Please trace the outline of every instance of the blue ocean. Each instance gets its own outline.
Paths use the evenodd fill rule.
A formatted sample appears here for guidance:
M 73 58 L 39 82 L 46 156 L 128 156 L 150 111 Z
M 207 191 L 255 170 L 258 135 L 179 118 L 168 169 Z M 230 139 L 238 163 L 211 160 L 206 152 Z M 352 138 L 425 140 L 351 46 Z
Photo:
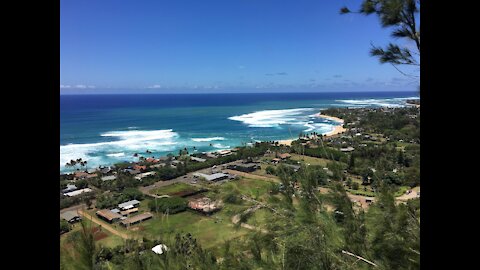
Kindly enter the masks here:
M 137 153 L 146 157 L 158 157 L 170 153 L 177 154 L 180 149 L 187 148 L 190 153 L 227 149 L 258 141 L 291 139 L 297 137 L 300 132 L 309 132 L 328 133 L 337 123 L 314 116 L 322 109 L 333 107 L 398 107 L 407 106 L 406 99 L 418 99 L 418 92 L 372 92 L 358 93 L 334 92 L 330 93 L 265 93 L 223 94 L 154 94 L 132 95 L 60 95 L 60 172 L 71 170 L 64 165 L 72 159 L 82 158 L 88 162 L 88 168 L 110 165 L 118 162 L 139 160 L 132 155 Z M 147 149 L 152 153 L 146 154 Z

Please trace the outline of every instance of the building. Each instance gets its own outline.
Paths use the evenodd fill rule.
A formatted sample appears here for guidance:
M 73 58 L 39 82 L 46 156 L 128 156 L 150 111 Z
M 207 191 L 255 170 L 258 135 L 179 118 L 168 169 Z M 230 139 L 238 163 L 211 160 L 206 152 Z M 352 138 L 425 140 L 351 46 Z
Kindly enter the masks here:
M 107 209 L 103 209 L 96 212 L 96 215 L 100 218 L 110 223 L 117 222 L 115 221 L 121 220 L 119 219 L 123 217 L 120 214 L 113 212 L 112 211 Z
M 84 193 L 90 192 L 93 191 L 89 188 L 85 188 L 83 189 L 77 190 L 70 192 L 64 193 L 65 196 L 72 197 L 77 196 Z
M 145 161 L 149 163 L 157 163 L 161 161 L 158 159 L 156 159 L 152 157 L 153 158 L 147 158 Z
M 192 156 L 189 158 L 193 161 L 198 162 L 204 162 L 207 160 L 205 159 Z
M 230 169 L 245 172 L 252 172 L 260 168 L 260 167 L 258 164 L 254 163 L 239 163 L 241 164 L 228 165 L 227 168 Z
M 137 171 L 142 171 L 146 170 L 146 166 L 145 165 L 143 166 L 139 165 L 135 165 L 134 164 L 133 169 Z
M 291 155 L 287 153 L 282 153 L 284 154 L 279 154 L 278 157 L 279 158 L 282 160 L 288 159 L 292 156 Z
M 119 215 L 126 216 L 127 216 L 134 213 L 137 213 L 139 209 L 137 208 L 133 208 L 126 210 L 118 212 L 121 214 Z
M 77 190 L 77 187 L 76 186 L 71 184 L 67 184 L 67 187 L 61 191 L 63 192 L 61 193 L 66 193 L 71 192 Z
M 136 175 L 142 172 L 138 171 L 140 170 L 126 169 L 125 168 L 125 172 L 127 172 L 131 174 L 132 175 Z
M 141 173 L 136 176 L 135 175 L 135 179 L 140 180 L 146 177 L 155 175 L 157 173 L 153 171 L 151 172 L 149 172 Z
M 90 173 L 82 171 L 76 171 L 74 175 L 75 177 L 75 179 L 88 179 L 92 178 L 97 177 L 97 174 L 93 173 Z
M 148 212 L 144 213 L 143 213 L 123 220 L 119 223 L 125 227 L 131 226 L 139 223 L 152 218 L 153 216 L 151 213 Z
M 220 210 L 222 206 L 220 201 L 213 201 L 209 198 L 207 197 L 203 197 L 201 198 L 195 199 L 188 202 L 188 207 L 193 210 L 198 211 L 205 214 L 210 214 Z
M 228 178 L 228 174 L 220 173 L 215 173 L 210 175 L 201 173 L 193 173 L 194 177 L 199 177 L 203 178 L 207 181 L 218 181 L 223 180 Z
M 282 160 L 279 158 L 274 158 L 271 160 L 272 164 L 277 164 Z
M 231 155 L 233 154 L 231 150 L 220 150 L 216 152 L 218 153 L 217 154 L 222 157 Z
M 131 209 L 136 207 L 141 203 L 137 200 L 132 200 L 130 201 L 129 201 L 122 203 L 118 205 L 118 208 L 122 210 L 126 210 Z
M 345 148 L 340 148 L 340 151 L 345 152 L 350 152 L 354 151 L 354 148 L 350 146 Z
M 103 181 L 108 181 L 115 180 L 117 177 L 114 175 L 109 175 L 111 176 L 107 176 L 101 177 L 102 182 Z
M 65 212 L 60 214 L 60 217 L 70 223 L 74 223 L 80 221 L 81 219 L 82 218 L 78 215 L 76 211 L 67 211 Z

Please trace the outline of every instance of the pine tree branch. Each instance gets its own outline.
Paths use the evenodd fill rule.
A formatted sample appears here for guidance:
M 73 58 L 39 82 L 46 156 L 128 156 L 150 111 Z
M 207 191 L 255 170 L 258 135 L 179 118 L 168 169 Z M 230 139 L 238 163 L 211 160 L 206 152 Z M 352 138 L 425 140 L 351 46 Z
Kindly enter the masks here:
M 346 255 L 352 256 L 367 263 L 376 267 L 379 267 L 376 264 L 360 256 L 354 254 L 350 252 L 343 250 L 342 251 L 343 254 L 348 254 Z

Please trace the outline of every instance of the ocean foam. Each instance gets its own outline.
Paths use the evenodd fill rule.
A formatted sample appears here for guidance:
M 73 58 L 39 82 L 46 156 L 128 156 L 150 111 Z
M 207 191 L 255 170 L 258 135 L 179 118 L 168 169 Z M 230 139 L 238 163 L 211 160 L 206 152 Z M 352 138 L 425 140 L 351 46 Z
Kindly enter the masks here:
M 88 161 L 88 164 L 95 166 L 102 165 L 105 156 L 121 161 L 125 160 L 125 151 L 136 152 L 143 152 L 147 150 L 154 151 L 171 151 L 177 143 L 176 139 L 179 135 L 170 129 L 168 130 L 161 130 L 143 131 L 139 130 L 119 131 L 113 131 L 101 134 L 102 137 L 110 137 L 118 139 L 113 141 L 83 144 L 76 144 L 60 145 L 60 166 L 62 167 L 68 162 L 73 159 L 81 158 Z M 127 160 L 133 160 L 133 157 L 129 156 L 128 155 Z
M 193 138 L 190 140 L 197 142 L 205 142 L 214 141 L 225 140 L 225 138 L 223 137 L 211 137 L 209 138 Z
M 417 97 L 405 97 L 407 98 L 403 98 L 371 99 L 355 99 L 337 100 L 335 101 L 345 103 L 350 105 L 348 106 L 358 107 L 379 106 L 381 107 L 398 108 L 407 106 L 406 100 L 413 99 L 420 99 Z
M 299 108 L 297 109 L 271 110 L 264 110 L 242 115 L 229 117 L 228 119 L 241 122 L 251 127 L 277 127 L 281 125 L 298 123 L 298 118 L 306 112 L 314 110 L 313 108 Z

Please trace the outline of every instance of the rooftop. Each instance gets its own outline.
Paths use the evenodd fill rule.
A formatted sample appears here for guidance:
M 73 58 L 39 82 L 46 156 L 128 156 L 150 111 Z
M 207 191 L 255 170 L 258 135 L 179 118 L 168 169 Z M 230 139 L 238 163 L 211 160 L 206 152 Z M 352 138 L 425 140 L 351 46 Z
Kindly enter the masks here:
M 114 219 L 118 219 L 122 217 L 120 214 L 110 211 L 112 210 L 104 209 L 103 209 L 96 212 L 97 215 L 101 216 L 110 221 Z
M 122 203 L 117 206 L 120 208 L 124 208 L 126 207 L 135 205 L 140 203 L 140 201 L 136 200 L 132 200 L 130 201 L 129 201 Z
M 83 193 L 91 192 L 92 190 L 89 188 L 85 188 L 83 189 L 82 189 L 70 192 L 65 193 L 64 195 L 71 197 L 79 195 Z
M 121 223 L 125 225 L 129 225 L 134 223 L 148 219 L 153 217 L 152 213 L 146 212 L 126 219 L 121 222 Z

